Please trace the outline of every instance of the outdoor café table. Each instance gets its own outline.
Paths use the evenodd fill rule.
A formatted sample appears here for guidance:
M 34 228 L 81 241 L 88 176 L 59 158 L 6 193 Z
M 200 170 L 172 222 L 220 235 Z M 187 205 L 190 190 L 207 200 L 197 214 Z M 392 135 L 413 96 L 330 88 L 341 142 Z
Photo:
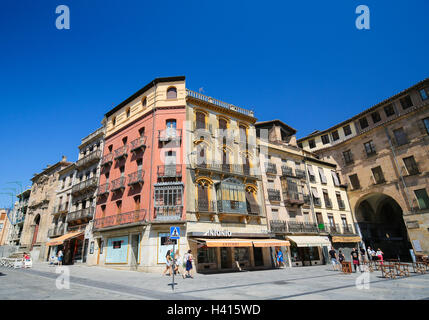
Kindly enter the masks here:
M 395 263 L 395 265 L 396 271 L 398 276 L 408 276 L 410 275 L 409 270 L 409 265 L 404 263 Z
M 342 272 L 345 273 L 352 273 L 352 271 L 351 262 L 346 262 L 344 261 L 340 264 L 342 264 Z

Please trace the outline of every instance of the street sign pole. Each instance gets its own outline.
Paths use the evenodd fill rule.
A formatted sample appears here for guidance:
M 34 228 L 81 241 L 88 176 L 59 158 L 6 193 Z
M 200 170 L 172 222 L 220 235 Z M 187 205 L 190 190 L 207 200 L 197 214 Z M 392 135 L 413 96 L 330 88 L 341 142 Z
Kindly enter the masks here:
M 171 242 L 172 240 L 176 240 L 180 239 L 180 228 L 178 227 L 170 227 L 170 235 L 168 239 L 168 241 L 171 245 Z M 176 242 L 174 241 L 173 244 L 173 251 L 172 266 L 171 264 L 172 270 L 172 283 L 168 285 L 171 285 L 172 287 L 173 292 L 174 290 L 174 286 L 176 283 L 174 282 L 175 270 L 175 244 Z
M 175 269 L 175 242 L 173 242 L 173 255 L 172 272 L 173 270 L 172 275 L 172 289 L 174 292 L 174 287 Z

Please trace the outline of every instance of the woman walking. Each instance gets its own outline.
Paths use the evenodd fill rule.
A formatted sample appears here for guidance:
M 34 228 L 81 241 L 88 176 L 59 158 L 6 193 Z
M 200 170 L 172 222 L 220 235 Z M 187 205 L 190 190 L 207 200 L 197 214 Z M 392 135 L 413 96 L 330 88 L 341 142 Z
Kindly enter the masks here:
M 168 250 L 166 256 L 166 269 L 164 270 L 162 275 L 165 275 L 168 270 L 169 272 L 170 277 L 172 275 L 171 264 L 172 266 L 171 250 Z
M 178 249 L 175 254 L 174 261 L 175 259 L 175 269 L 174 271 L 182 275 L 183 279 L 185 279 L 185 274 L 183 270 L 184 269 L 183 266 L 182 256 L 180 254 Z
M 380 264 L 383 265 L 383 255 L 384 253 L 379 249 L 381 248 L 378 248 L 376 253 L 376 257 L 377 255 L 379 262 L 380 260 Z
M 276 255 L 276 259 L 278 268 L 282 267 L 281 266 L 282 263 L 283 267 L 286 267 L 284 262 L 283 253 L 280 249 L 277 249 Z
M 60 249 L 57 256 L 58 256 L 58 265 L 62 266 L 60 265 L 62 265 L 63 257 L 63 253 L 61 249 Z
M 190 249 L 185 256 L 186 267 L 187 277 L 193 278 L 191 273 L 192 267 L 193 256 Z

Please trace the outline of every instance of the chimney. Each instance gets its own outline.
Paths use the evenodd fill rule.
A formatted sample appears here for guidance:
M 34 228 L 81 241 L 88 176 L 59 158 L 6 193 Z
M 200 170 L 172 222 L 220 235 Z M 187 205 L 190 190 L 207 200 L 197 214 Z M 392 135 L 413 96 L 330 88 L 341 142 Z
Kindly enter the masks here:
M 67 157 L 63 155 L 62 158 L 61 162 L 66 162 L 67 161 Z

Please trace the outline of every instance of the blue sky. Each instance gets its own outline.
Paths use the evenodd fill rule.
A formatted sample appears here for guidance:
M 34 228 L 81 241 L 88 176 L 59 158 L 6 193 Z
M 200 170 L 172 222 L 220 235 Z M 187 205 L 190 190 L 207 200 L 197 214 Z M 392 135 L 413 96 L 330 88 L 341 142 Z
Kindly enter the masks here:
M 69 160 L 76 161 L 80 139 L 99 127 L 104 113 L 156 77 L 182 75 L 187 76 L 187 88 L 197 90 L 202 87 L 206 94 L 242 107 L 254 109 L 259 120 L 280 119 L 298 130 L 298 138 L 318 129 L 324 129 L 337 123 L 429 76 L 428 41 L 429 19 L 429 0 L 394 1 L 371 0 L 313 1 L 209 1 L 205 0 L 163 1 L 62 0 L 22 1 L 3 0 L 0 4 L 0 86 L 1 128 L 0 189 L 17 187 L 6 182 L 21 181 L 24 186 L 30 185 L 30 178 L 47 165 L 57 162 L 64 153 Z M 70 7 L 70 30 L 56 30 L 55 25 L 55 8 L 62 3 Z M 370 30 L 358 30 L 355 26 L 356 6 L 366 4 L 370 10 Z M 10 196 L 0 194 L 0 206 L 10 206 Z

